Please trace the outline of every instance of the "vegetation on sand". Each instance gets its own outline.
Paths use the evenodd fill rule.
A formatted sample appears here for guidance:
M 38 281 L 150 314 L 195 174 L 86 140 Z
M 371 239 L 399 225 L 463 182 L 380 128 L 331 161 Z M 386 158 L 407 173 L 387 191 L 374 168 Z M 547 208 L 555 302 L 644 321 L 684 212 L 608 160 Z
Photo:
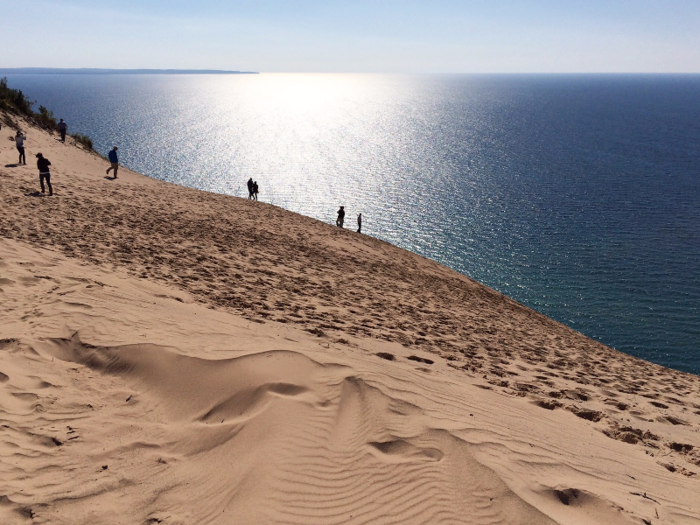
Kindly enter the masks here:
M 0 108 L 9 112 L 26 116 L 32 117 L 34 114 L 31 109 L 32 104 L 23 93 L 21 90 L 9 88 L 7 84 L 7 77 L 0 79 Z
M 40 127 L 52 131 L 56 130 L 57 123 L 53 113 L 41 104 L 39 107 L 39 111 L 35 113 L 32 109 L 34 102 L 31 102 L 21 90 L 8 87 L 7 77 L 0 79 L 0 110 L 4 111 L 8 113 L 24 117 Z M 94 149 L 92 141 L 88 136 L 80 134 L 73 134 L 72 137 L 80 144 L 90 150 Z
M 76 142 L 77 143 L 82 145 L 89 150 L 93 150 L 93 143 L 91 139 L 86 135 L 85 135 L 77 133 L 76 134 L 72 134 L 71 136 Z

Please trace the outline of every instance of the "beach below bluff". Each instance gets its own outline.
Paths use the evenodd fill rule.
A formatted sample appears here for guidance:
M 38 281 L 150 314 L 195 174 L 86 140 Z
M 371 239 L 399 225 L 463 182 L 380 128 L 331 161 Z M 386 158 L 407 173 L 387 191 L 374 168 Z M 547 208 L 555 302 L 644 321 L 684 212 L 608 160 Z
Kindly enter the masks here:
M 120 167 L 118 179 L 104 175 L 109 163 L 97 155 L 18 120 L 26 135 L 27 165 L 18 165 L 12 130 L 3 124 L 0 137 L 0 523 L 207 523 L 390 524 L 466 523 L 481 524 L 700 524 L 700 377 L 660 367 L 610 349 L 450 269 L 379 240 L 258 202 L 200 191 L 154 180 Z M 35 156 L 38 151 L 50 160 L 54 196 L 41 196 Z

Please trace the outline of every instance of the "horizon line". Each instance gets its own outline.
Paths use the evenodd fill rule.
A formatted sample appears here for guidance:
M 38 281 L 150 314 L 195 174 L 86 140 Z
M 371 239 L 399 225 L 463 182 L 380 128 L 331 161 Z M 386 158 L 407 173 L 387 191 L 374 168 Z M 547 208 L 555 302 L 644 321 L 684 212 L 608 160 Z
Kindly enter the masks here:
M 54 74 L 58 73 L 69 74 L 220 74 L 224 75 L 231 74 L 259 74 L 259 72 L 249 71 L 206 69 L 167 69 L 145 68 L 126 68 L 122 69 L 108 68 L 65 68 L 43 67 L 23 67 L 19 68 L 0 68 L 0 74 Z
M 473 72 L 412 72 L 326 71 L 249 71 L 214 69 L 138 68 L 76 68 L 32 67 L 5 68 L 0 67 L 0 74 L 164 74 L 200 74 L 227 75 L 244 74 L 248 75 L 269 74 L 366 74 L 389 75 L 492 75 L 650 75 L 700 75 L 700 71 L 695 72 L 679 71 L 656 72 L 652 71 L 562 71 L 558 72 L 544 71 L 505 71 Z

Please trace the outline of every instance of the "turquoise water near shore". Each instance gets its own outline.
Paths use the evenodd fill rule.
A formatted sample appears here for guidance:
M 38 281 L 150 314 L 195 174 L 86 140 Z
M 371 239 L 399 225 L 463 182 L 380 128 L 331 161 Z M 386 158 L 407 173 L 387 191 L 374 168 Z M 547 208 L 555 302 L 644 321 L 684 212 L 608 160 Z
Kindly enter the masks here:
M 345 204 L 351 226 L 357 213 L 363 213 L 363 231 L 445 264 L 593 338 L 627 353 L 673 368 L 700 374 L 700 76 L 568 75 L 493 76 L 265 75 L 252 76 L 8 75 L 9 83 L 68 121 L 69 131 L 89 134 L 102 154 L 117 144 L 123 164 L 149 176 L 215 192 L 244 196 L 247 178 L 258 180 L 261 200 L 332 223 L 338 205 Z

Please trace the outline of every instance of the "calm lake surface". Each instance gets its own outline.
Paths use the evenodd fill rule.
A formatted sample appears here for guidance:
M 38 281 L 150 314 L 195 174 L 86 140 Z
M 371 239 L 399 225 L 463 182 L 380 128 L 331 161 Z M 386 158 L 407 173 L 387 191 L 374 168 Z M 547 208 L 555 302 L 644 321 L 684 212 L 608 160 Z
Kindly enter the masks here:
M 121 163 L 148 176 L 210 191 L 246 197 L 245 183 L 250 176 L 259 182 L 261 200 L 332 223 L 339 204 L 346 206 L 346 223 L 354 227 L 356 214 L 363 213 L 363 232 L 441 262 L 593 338 L 622 351 L 673 368 L 700 374 L 700 76 L 397 76 L 363 75 L 264 74 L 260 75 L 8 75 L 9 83 L 68 121 L 70 131 L 88 134 L 102 155 L 117 144 Z

